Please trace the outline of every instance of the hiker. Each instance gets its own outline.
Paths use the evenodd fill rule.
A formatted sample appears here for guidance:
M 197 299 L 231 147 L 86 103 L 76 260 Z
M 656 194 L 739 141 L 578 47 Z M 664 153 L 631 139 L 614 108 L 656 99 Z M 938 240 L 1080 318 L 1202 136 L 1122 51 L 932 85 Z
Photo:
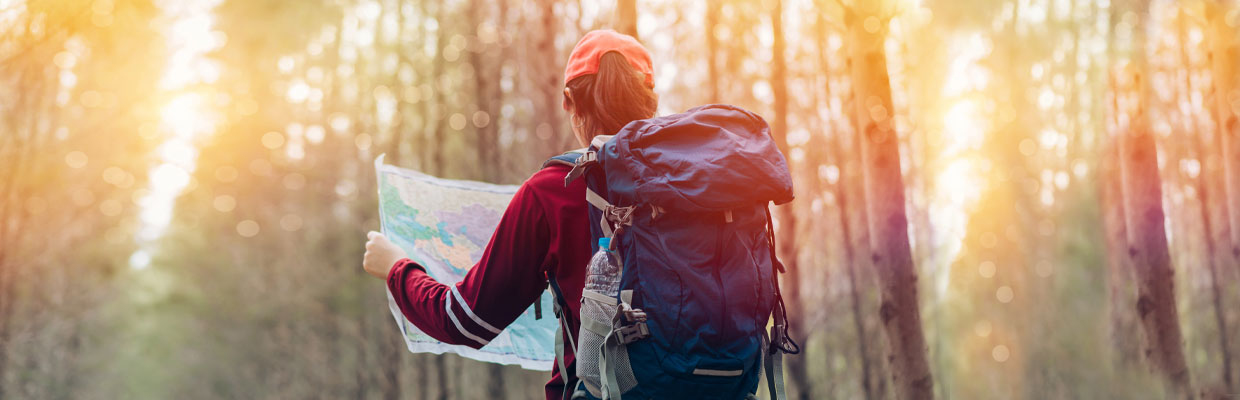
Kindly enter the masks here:
M 650 55 L 634 38 L 606 30 L 587 33 L 573 49 L 566 67 L 563 108 L 570 114 L 574 134 L 584 149 L 553 157 L 516 192 L 481 260 L 459 283 L 449 286 L 437 282 L 379 233 L 371 232 L 363 265 L 370 274 L 387 279 L 390 291 L 406 318 L 432 337 L 447 343 L 483 347 L 550 287 L 561 329 L 556 338 L 556 363 L 545 391 L 548 399 L 640 399 L 695 398 L 740 400 L 754 397 L 764 371 L 772 398 L 782 398 L 781 355 L 799 353 L 799 347 L 790 339 L 777 276 L 784 269 L 776 259 L 770 203 L 783 204 L 793 199 L 791 176 L 763 118 L 732 105 L 702 105 L 682 113 L 653 118 L 657 104 Z
M 585 182 L 579 179 L 566 186 L 564 178 L 571 168 L 565 165 L 554 164 L 540 170 L 523 183 L 512 199 L 479 263 L 456 285 L 445 285 L 432 279 L 416 261 L 406 258 L 402 251 L 380 233 L 369 232 L 363 264 L 367 273 L 386 280 L 390 290 L 405 317 L 425 333 L 442 342 L 481 348 L 537 300 L 547 287 L 550 276 L 561 291 L 568 308 L 568 337 L 575 339 L 578 333 L 577 316 L 587 263 L 591 257 L 591 228 L 588 219 Z M 653 70 L 650 55 L 644 47 L 631 37 L 608 30 L 596 30 L 586 34 L 571 52 L 565 71 L 562 107 L 570 114 L 572 131 L 583 148 L 597 135 L 614 133 L 629 122 L 654 116 L 658 99 L 653 90 Z M 566 382 L 557 364 L 545 389 L 546 399 L 562 399 Z M 572 363 L 574 358 L 571 348 L 565 348 L 564 363 Z

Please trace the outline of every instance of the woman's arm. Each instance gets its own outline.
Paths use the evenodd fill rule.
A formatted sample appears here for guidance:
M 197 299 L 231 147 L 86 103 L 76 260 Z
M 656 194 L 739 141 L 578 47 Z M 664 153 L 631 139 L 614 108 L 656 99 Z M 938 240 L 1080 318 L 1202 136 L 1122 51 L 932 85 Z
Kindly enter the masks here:
M 549 263 L 550 232 L 546 216 L 534 191 L 527 182 L 515 195 L 504 214 L 481 259 L 456 285 L 446 285 L 432 279 L 419 264 L 406 258 L 395 262 L 386 275 L 388 287 L 405 317 L 421 330 L 440 341 L 479 348 L 488 343 L 505 327 L 513 321 L 534 302 L 545 288 L 545 268 Z M 376 252 L 368 247 L 368 252 Z

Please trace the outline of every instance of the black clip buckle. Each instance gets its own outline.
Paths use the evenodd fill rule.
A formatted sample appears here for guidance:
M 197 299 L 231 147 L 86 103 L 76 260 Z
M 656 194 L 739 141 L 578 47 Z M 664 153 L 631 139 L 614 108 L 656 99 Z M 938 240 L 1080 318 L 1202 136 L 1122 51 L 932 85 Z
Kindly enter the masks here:
M 784 324 L 773 324 L 769 337 L 769 351 L 772 355 L 777 351 L 784 351 L 783 347 L 786 340 L 784 333 Z

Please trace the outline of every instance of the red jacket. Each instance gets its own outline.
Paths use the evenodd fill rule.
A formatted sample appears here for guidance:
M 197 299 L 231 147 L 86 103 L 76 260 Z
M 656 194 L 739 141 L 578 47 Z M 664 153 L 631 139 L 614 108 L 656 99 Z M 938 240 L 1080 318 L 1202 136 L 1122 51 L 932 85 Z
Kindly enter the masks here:
M 553 165 L 539 171 L 525 182 L 513 197 L 479 263 L 455 286 L 447 286 L 432 279 L 421 266 L 408 259 L 399 260 L 388 273 L 387 284 L 404 316 L 425 333 L 442 342 L 480 348 L 486 344 L 530 306 L 544 292 L 548 275 L 555 278 L 570 309 L 570 338 L 577 338 L 579 308 L 586 266 L 591 256 L 590 238 L 584 180 L 580 179 L 565 187 L 564 179 L 570 168 L 563 165 Z M 560 399 L 565 387 L 557 366 L 553 366 L 551 380 L 544 386 L 547 399 Z M 570 346 L 565 345 L 565 365 L 575 359 Z M 543 318 L 555 318 L 549 309 Z

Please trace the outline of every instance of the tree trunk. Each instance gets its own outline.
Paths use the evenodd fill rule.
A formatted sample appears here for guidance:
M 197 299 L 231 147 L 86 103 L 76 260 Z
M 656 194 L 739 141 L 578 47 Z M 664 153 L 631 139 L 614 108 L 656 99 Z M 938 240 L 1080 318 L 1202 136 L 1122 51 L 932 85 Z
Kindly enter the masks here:
M 720 101 L 719 90 L 720 86 L 717 59 L 719 51 L 719 45 L 718 40 L 715 36 L 714 31 L 719 22 L 719 7 L 709 1 L 707 5 L 705 26 L 707 45 L 708 76 L 709 94 L 708 103 L 715 103 Z
M 637 15 L 636 0 L 617 0 L 612 23 L 616 31 L 633 37 L 638 39 L 637 22 Z
M 1137 295 L 1136 310 L 1145 334 L 1146 341 L 1145 352 L 1151 367 L 1165 378 L 1177 397 L 1184 398 L 1191 394 L 1189 374 L 1182 349 L 1182 336 L 1179 325 L 1174 292 L 1174 276 L 1164 224 L 1165 215 L 1162 205 L 1161 180 L 1159 176 L 1155 139 L 1149 129 L 1142 105 L 1137 105 L 1135 110 L 1115 110 L 1121 117 L 1119 143 L 1119 156 L 1129 261 L 1137 278 Z M 1138 72 L 1129 72 L 1130 80 L 1136 87 L 1137 102 L 1144 102 L 1144 76 Z M 1139 65 L 1134 71 L 1143 71 Z
M 1230 393 L 1233 387 L 1232 380 L 1232 357 L 1228 342 L 1230 338 L 1223 303 L 1218 270 L 1219 258 L 1212 221 L 1210 213 L 1212 193 L 1207 179 L 1209 175 L 1205 167 L 1207 153 L 1203 144 L 1203 132 L 1192 115 L 1184 115 L 1185 125 L 1181 131 L 1181 143 L 1191 143 L 1202 168 L 1193 182 L 1200 201 L 1200 214 L 1202 231 L 1205 247 L 1205 261 L 1209 269 L 1213 312 L 1219 335 L 1219 344 L 1221 352 L 1221 376 L 1224 385 Z M 1183 89 L 1188 93 L 1185 98 L 1191 97 L 1194 87 L 1191 77 L 1192 64 L 1187 52 L 1188 43 L 1186 26 L 1183 22 L 1186 16 L 1181 14 L 1178 32 L 1181 64 L 1186 70 Z
M 877 398 L 873 383 L 873 368 L 871 364 L 871 344 L 865 325 L 861 294 L 857 274 L 859 261 L 854 243 L 854 237 L 851 217 L 854 211 L 849 208 L 853 185 L 855 181 L 852 176 L 852 169 L 845 158 L 841 135 L 829 119 L 823 123 L 827 130 L 833 131 L 830 143 L 830 156 L 838 170 L 838 179 L 832 187 L 832 194 L 836 200 L 841 234 L 841 246 L 844 251 L 844 259 L 849 288 L 849 300 L 855 332 L 858 355 L 862 368 L 861 373 L 860 386 L 866 400 L 873 400 Z M 816 23 L 818 28 L 823 34 L 818 37 L 819 60 L 825 76 L 824 83 L 824 92 L 828 105 L 833 93 L 830 78 L 834 74 L 827 52 L 828 27 L 824 15 L 819 13 Z
M 385 400 L 395 400 L 403 398 L 400 381 L 400 373 L 402 361 L 401 355 L 405 352 L 404 339 L 397 330 L 388 325 L 386 318 L 380 318 L 377 322 L 377 327 L 380 332 L 376 337 L 380 340 L 378 348 L 380 353 L 379 358 L 382 368 L 382 375 L 380 385 L 381 398 Z
M 783 284 L 784 300 L 787 306 L 790 334 L 797 341 L 807 342 L 800 286 L 801 280 L 796 242 L 797 224 L 794 206 L 790 203 L 775 207 L 779 224 L 777 234 L 778 247 L 777 252 L 786 269 L 785 279 Z M 774 37 L 771 83 L 774 95 L 772 135 L 781 151 L 787 158 L 791 152 L 787 139 L 787 106 L 786 61 L 784 56 L 785 40 L 782 23 L 782 0 L 775 0 L 771 17 Z M 805 357 L 788 357 L 788 374 L 799 398 L 804 399 L 811 398 L 810 382 L 806 370 Z M 787 162 L 792 163 L 790 157 Z
M 481 29 L 483 22 L 487 20 L 486 10 L 488 4 L 477 0 L 471 0 L 468 9 L 471 24 L 475 30 L 474 40 L 478 40 L 476 51 L 469 51 L 469 59 L 474 68 L 475 114 L 470 115 L 469 119 L 476 129 L 476 155 L 479 160 L 495 160 L 480 163 L 479 179 L 490 182 L 495 182 L 500 178 L 499 141 L 497 118 L 500 106 L 503 102 L 502 93 L 499 83 L 505 58 L 501 52 L 499 57 L 491 56 L 487 54 L 500 44 L 496 43 L 483 43 L 480 38 L 484 35 Z M 498 18 L 501 22 L 495 27 L 502 27 L 506 11 L 506 2 L 499 2 L 502 11 Z
M 1148 128 L 1141 124 L 1128 127 L 1120 139 L 1121 169 L 1126 225 L 1131 228 L 1127 230 L 1129 260 L 1137 276 L 1138 297 L 1136 307 L 1147 338 L 1147 357 L 1156 370 L 1162 372 L 1180 397 L 1189 393 L 1189 376 L 1183 353 L 1174 292 L 1174 276 L 1165 231 L 1162 204 L 1161 182 L 1158 173 L 1154 139 Z
M 1129 260 L 1137 281 L 1137 295 L 1136 310 L 1145 334 L 1145 355 L 1152 368 L 1164 377 L 1174 397 L 1183 398 L 1191 397 L 1191 380 L 1184 355 L 1174 291 L 1174 273 L 1165 228 L 1165 215 L 1162 203 L 1162 191 L 1154 136 L 1150 129 L 1145 104 L 1151 96 L 1146 79 L 1148 67 L 1145 52 L 1149 15 L 1149 2 L 1137 1 L 1131 5 L 1139 21 L 1133 28 L 1131 62 L 1121 74 L 1120 85 L 1116 87 L 1120 107 L 1115 109 L 1119 130 L 1119 156 Z
M 5 178 L 0 183 L 4 189 L 0 194 L 0 257 L 0 399 L 5 396 L 7 367 L 11 356 L 9 352 L 9 342 L 12 336 L 13 315 L 16 311 L 15 283 L 20 275 L 21 263 L 13 262 L 21 254 L 14 250 L 21 248 L 20 235 L 25 216 L 19 202 L 23 184 L 23 171 L 29 169 L 32 160 L 38 149 L 33 145 L 35 141 L 29 128 L 20 125 L 33 125 L 28 122 L 24 124 L 18 121 L 19 116 L 30 118 L 34 113 L 14 113 L 11 126 L 6 127 L 15 134 L 5 136 L 4 147 L 0 147 L 5 152 L 0 154 L 7 165 Z M 33 96 L 20 96 L 11 109 L 29 111 L 34 103 Z M 18 74 L 19 82 L 29 78 L 28 71 L 24 70 Z M 30 92 L 36 92 L 44 89 L 31 85 L 26 89 Z M 30 81 L 41 83 L 39 79 Z
M 845 252 L 844 257 L 849 285 L 850 304 L 862 370 L 861 388 L 867 400 L 875 399 L 871 383 L 871 372 L 869 344 L 870 339 L 866 331 L 865 327 L 857 278 L 857 267 L 858 261 L 854 251 L 852 230 L 850 221 L 848 193 L 843 160 L 840 141 L 837 134 L 832 140 L 832 156 L 840 170 L 839 174 L 840 179 L 833 187 L 833 193 L 837 202 L 840 223 L 842 246 Z
M 576 146 L 574 137 L 562 133 L 561 102 L 563 83 L 563 67 L 558 61 L 564 57 L 558 50 L 555 44 L 557 33 L 556 28 L 561 25 L 553 13 L 556 0 L 538 0 L 538 7 L 540 12 L 536 26 L 540 27 L 534 42 L 531 54 L 534 67 L 531 72 L 533 76 L 531 89 L 542 95 L 535 107 L 537 115 L 534 117 L 535 135 L 542 145 L 538 147 L 539 157 L 549 156 Z
M 435 360 L 434 366 L 437 373 L 437 385 L 439 389 L 438 395 L 438 400 L 448 400 L 453 398 L 450 383 L 452 382 L 451 377 L 454 373 L 448 370 L 447 359 L 447 354 L 439 354 L 434 356 Z
M 1215 91 L 1216 119 L 1221 137 L 1225 183 L 1225 195 L 1231 231 L 1231 246 L 1233 257 L 1240 258 L 1240 80 L 1237 76 L 1240 72 L 1236 68 L 1240 63 L 1240 40 L 1237 33 L 1240 29 L 1235 26 L 1230 26 L 1226 20 L 1227 10 L 1220 0 L 1206 1 L 1206 11 L 1209 24 L 1208 29 Z
M 880 328 L 872 325 L 865 315 L 876 315 L 882 299 L 874 299 L 869 293 L 877 279 L 873 261 L 867 255 L 871 254 L 869 225 L 870 217 L 866 207 L 864 173 L 861 157 L 862 151 L 862 140 L 859 115 L 854 112 L 846 112 L 852 135 L 847 145 L 841 144 L 841 148 L 847 147 L 853 156 L 847 159 L 841 158 L 840 180 L 844 183 L 845 195 L 862 205 L 851 209 L 856 219 L 850 219 L 854 240 L 850 243 L 854 248 L 855 271 L 860 279 L 858 288 L 863 329 L 868 333 Z M 886 399 L 889 385 L 888 359 L 883 355 L 889 353 L 885 343 L 867 337 L 866 356 L 873 370 L 869 383 L 872 390 L 874 399 Z M 857 104 L 856 88 L 850 85 L 850 91 L 845 95 L 844 108 L 849 109 Z M 846 70 L 851 71 L 853 63 L 851 58 L 846 58 Z M 881 325 L 882 321 L 876 318 L 877 322 Z
M 435 54 L 432 63 L 432 71 L 429 77 L 431 84 L 434 101 L 431 106 L 431 114 L 426 117 L 431 127 L 429 134 L 432 139 L 425 150 L 430 153 L 427 158 L 431 161 L 431 165 L 434 169 L 434 175 L 443 176 L 446 169 L 444 158 L 444 142 L 447 136 L 443 131 L 447 113 L 448 102 L 444 93 L 447 88 L 440 87 L 441 79 L 445 64 L 444 52 L 449 36 L 446 32 L 445 26 L 441 24 L 436 32 Z M 435 21 L 444 21 L 447 14 L 445 10 L 447 4 L 439 3 L 436 7 Z
M 1107 265 L 1109 273 L 1109 292 L 1110 336 L 1113 347 L 1113 360 L 1117 368 L 1127 368 L 1137 364 L 1140 360 L 1139 333 L 1134 312 L 1127 306 L 1135 303 L 1132 270 L 1128 262 L 1127 253 L 1128 246 L 1117 152 L 1118 145 L 1113 138 L 1106 146 L 1099 175 L 1101 187 L 1101 203 L 1104 214 L 1103 218 L 1106 240 Z
M 382 14 L 395 13 L 397 17 L 395 37 L 389 42 L 384 44 L 384 48 L 397 59 L 396 73 L 388 77 L 386 85 L 393 90 L 395 101 L 395 110 L 390 133 L 384 150 L 387 154 L 385 161 L 393 165 L 402 165 L 403 158 L 402 149 L 405 145 L 403 136 L 406 116 L 404 112 L 406 101 L 398 89 L 405 84 L 399 80 L 399 72 L 403 66 L 410 63 L 402 50 L 400 44 L 403 37 L 406 24 L 405 12 L 398 1 L 395 5 L 395 9 L 389 9 L 390 5 L 386 0 L 381 3 Z M 375 39 L 383 37 L 379 23 L 374 28 Z
M 854 93 L 862 151 L 863 173 L 869 220 L 871 258 L 877 270 L 882 294 L 880 314 L 889 344 L 892 375 L 899 399 L 929 399 L 934 397 L 932 376 L 926 357 L 926 344 L 922 329 L 918 300 L 917 275 L 912 256 L 908 235 L 908 222 L 905 212 L 904 184 L 901 174 L 898 141 L 894 126 L 892 99 L 884 49 L 886 28 L 877 14 L 882 4 L 864 4 L 860 14 L 849 13 L 848 26 Z

